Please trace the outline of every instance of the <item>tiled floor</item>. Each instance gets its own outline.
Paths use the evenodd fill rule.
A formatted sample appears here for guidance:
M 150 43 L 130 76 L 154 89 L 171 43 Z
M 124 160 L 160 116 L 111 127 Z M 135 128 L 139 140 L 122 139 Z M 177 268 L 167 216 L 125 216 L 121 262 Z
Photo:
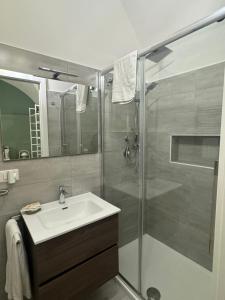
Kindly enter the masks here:
M 90 296 L 84 299 L 85 300 L 133 300 L 133 298 L 119 285 L 117 281 L 113 279 L 105 284 L 97 290 Z

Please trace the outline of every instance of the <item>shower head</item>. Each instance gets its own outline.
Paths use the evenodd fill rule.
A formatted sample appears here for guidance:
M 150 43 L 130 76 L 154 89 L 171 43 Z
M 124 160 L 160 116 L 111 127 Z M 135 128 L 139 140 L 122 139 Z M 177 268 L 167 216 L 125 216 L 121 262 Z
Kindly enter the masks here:
M 65 91 L 65 93 L 71 92 L 77 90 L 77 84 L 74 84 L 74 85 L 70 87 L 70 88 Z
M 164 46 L 162 47 L 157 50 L 150 53 L 146 58 L 150 60 L 155 63 L 158 63 L 167 56 L 171 53 L 172 53 L 172 50 L 169 48 Z
M 77 90 L 77 84 L 75 84 L 73 85 L 61 94 L 60 95 L 61 99 L 62 98 L 68 93 L 70 93 Z

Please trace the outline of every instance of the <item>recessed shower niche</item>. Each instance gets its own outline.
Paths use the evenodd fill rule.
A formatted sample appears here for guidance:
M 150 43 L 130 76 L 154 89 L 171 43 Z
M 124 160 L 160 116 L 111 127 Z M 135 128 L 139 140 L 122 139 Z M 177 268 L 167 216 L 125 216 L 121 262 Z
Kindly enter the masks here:
M 170 156 L 171 154 L 170 161 L 176 163 L 192 165 L 210 168 L 214 168 L 215 162 L 218 161 L 219 153 L 220 136 L 212 135 L 213 136 L 207 135 L 208 136 L 200 135 L 171 135 L 170 144 Z

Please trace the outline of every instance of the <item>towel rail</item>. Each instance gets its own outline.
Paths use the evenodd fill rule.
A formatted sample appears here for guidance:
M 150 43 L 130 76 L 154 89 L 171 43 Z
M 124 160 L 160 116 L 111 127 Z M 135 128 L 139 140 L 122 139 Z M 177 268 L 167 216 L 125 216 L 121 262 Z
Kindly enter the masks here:
M 9 189 L 0 189 L 0 197 L 3 196 L 7 195 L 9 191 L 7 190 Z

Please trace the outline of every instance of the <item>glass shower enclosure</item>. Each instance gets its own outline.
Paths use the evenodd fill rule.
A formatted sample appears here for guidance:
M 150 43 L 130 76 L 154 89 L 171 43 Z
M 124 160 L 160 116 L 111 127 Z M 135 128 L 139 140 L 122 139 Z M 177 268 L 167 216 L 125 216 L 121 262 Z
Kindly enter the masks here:
M 119 231 L 120 242 L 119 249 L 119 267 L 121 277 L 145 299 L 186 300 L 215 300 L 214 287 L 217 268 L 214 242 L 216 217 L 218 168 L 221 156 L 220 147 L 222 139 L 221 131 L 224 91 L 225 45 L 222 37 L 225 31 L 225 22 L 213 24 L 161 48 L 139 59 L 138 64 L 139 69 L 136 96 L 133 102 L 125 105 L 112 104 L 113 71 L 102 78 L 103 86 L 102 108 L 103 138 L 103 198 L 121 208 Z

